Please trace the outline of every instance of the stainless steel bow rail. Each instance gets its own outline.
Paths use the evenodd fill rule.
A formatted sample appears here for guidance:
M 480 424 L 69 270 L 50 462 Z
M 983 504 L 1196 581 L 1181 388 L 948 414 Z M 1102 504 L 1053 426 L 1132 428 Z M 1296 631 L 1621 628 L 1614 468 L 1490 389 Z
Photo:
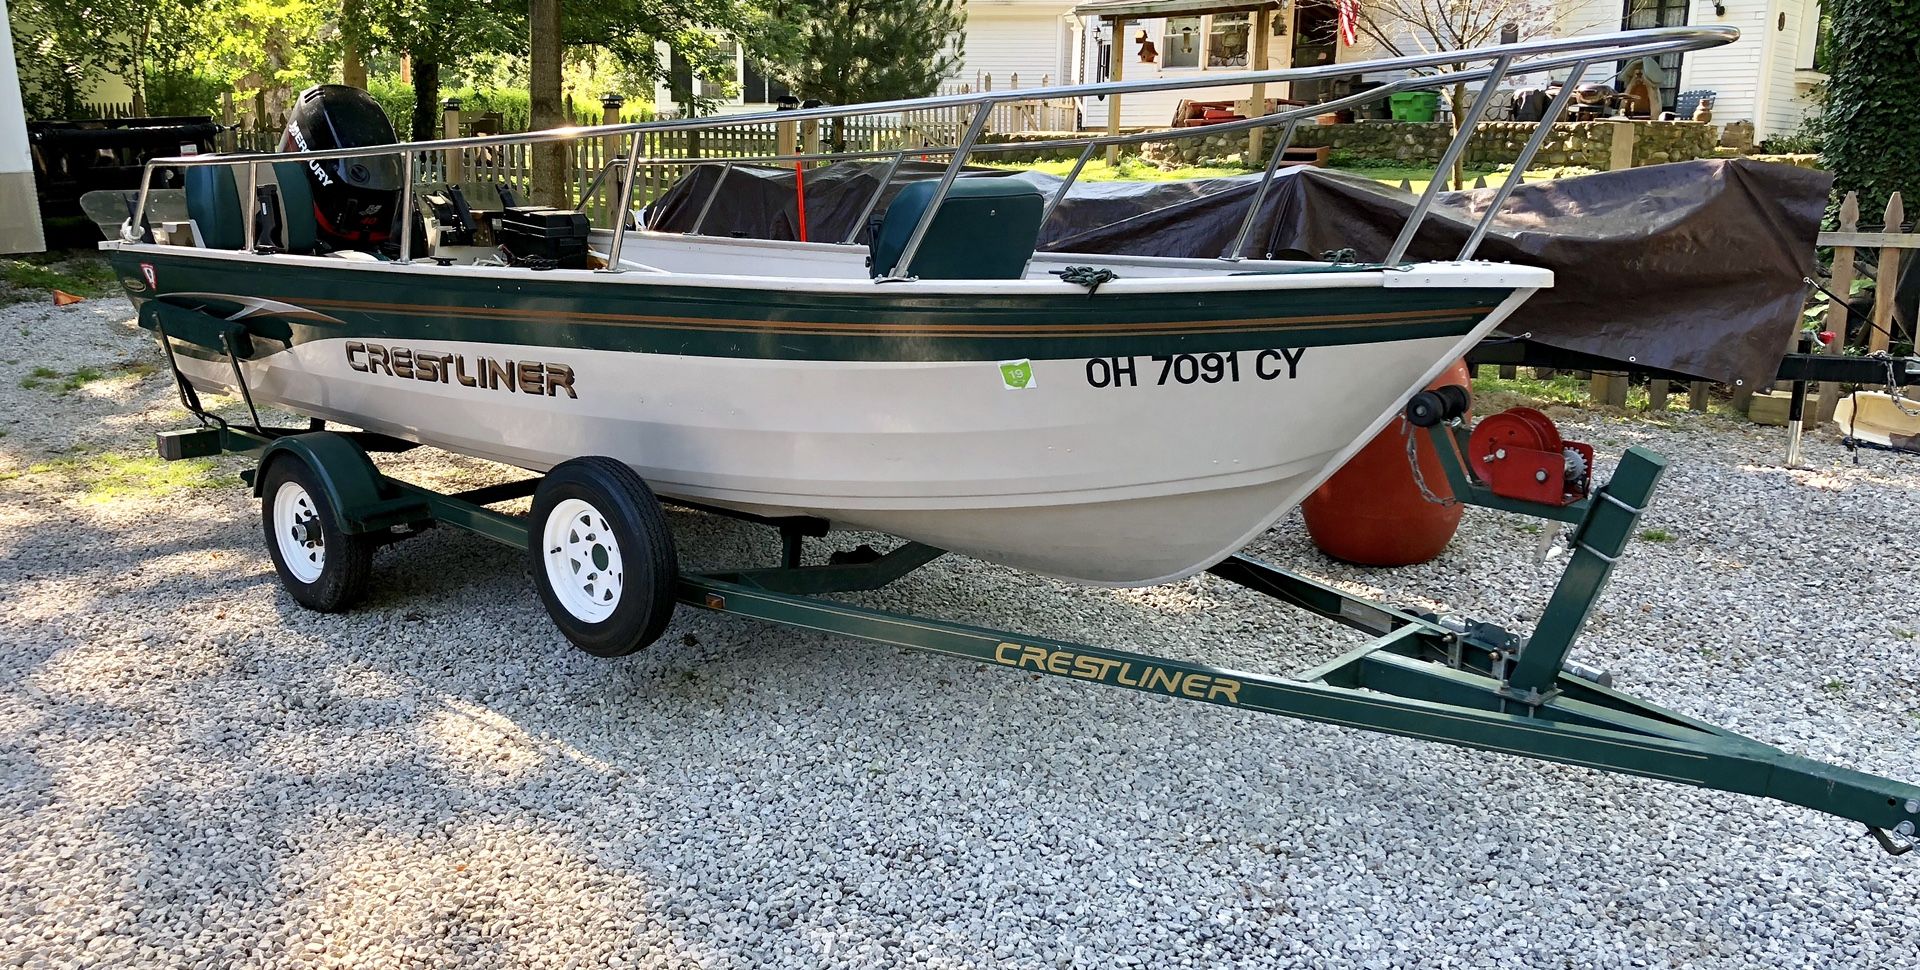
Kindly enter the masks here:
M 618 171 L 618 212 L 631 213 L 636 171 L 648 167 L 718 164 L 723 168 L 692 230 L 697 233 L 732 166 L 852 160 L 884 161 L 886 168 L 857 225 L 872 213 L 903 159 L 909 156 L 949 156 L 934 195 L 887 278 L 904 278 L 949 189 L 970 156 L 1083 146 L 1079 158 L 1045 209 L 1049 218 L 1096 150 L 1109 146 L 1167 141 L 1276 127 L 1282 129 L 1236 238 L 1221 259 L 1241 260 L 1265 198 L 1297 124 L 1314 116 L 1387 98 L 1393 94 L 1478 82 L 1481 86 L 1436 167 L 1436 176 L 1421 195 L 1382 263 L 1399 266 L 1441 190 L 1444 174 L 1460 159 L 1502 80 L 1517 75 L 1565 71 L 1564 82 L 1456 258 L 1471 258 L 1587 71 L 1595 64 L 1710 48 L 1737 41 L 1740 31 L 1727 26 L 1661 28 L 1491 46 L 1466 50 L 1313 67 L 986 92 L 844 106 L 604 126 L 296 153 L 307 160 L 402 156 L 401 213 L 412 214 L 418 154 L 625 136 L 628 147 L 594 181 L 593 192 L 610 171 Z M 1362 93 L 1255 117 L 1199 127 L 1003 144 L 979 141 L 996 104 L 1302 81 L 1356 79 L 1369 75 L 1389 75 L 1387 82 Z M 721 159 L 644 157 L 641 150 L 647 134 L 696 131 L 751 123 L 815 121 L 937 109 L 974 108 L 962 136 L 955 143 L 873 151 L 779 154 Z M 210 165 L 242 167 L 243 198 L 253 199 L 258 189 L 258 164 L 286 158 L 286 154 L 230 154 L 152 159 L 147 163 L 135 212 L 122 236 L 129 242 L 141 239 L 155 169 Z M 622 272 L 621 254 L 628 221 L 624 216 L 612 225 L 606 272 Z M 401 219 L 399 262 L 410 261 L 412 218 Z M 245 219 L 245 250 L 255 249 L 253 219 Z
M 779 564 L 679 574 L 674 595 L 685 606 L 951 656 L 1020 672 L 1057 676 L 1188 700 L 1298 718 L 1788 802 L 1863 823 L 1880 846 L 1895 855 L 1909 851 L 1920 816 L 1920 787 L 1805 758 L 1625 694 L 1568 655 L 1646 508 L 1667 462 L 1639 447 L 1626 451 L 1612 480 L 1585 498 L 1563 505 L 1535 504 L 1496 495 L 1471 472 L 1464 457 L 1467 434 L 1457 420 L 1422 419 L 1410 405 L 1408 418 L 1427 425 L 1458 500 L 1571 524 L 1570 558 L 1533 633 L 1524 635 L 1465 618 L 1416 613 L 1357 597 L 1323 583 L 1238 554 L 1211 568 L 1214 576 L 1372 637 L 1329 663 L 1288 676 L 1274 676 L 865 607 L 831 598 L 833 594 L 878 589 L 945 554 L 941 550 L 909 541 L 883 554 L 864 547 L 806 565 L 806 539 L 829 535 L 830 523 L 805 517 L 768 518 L 708 509 L 776 529 L 783 540 Z M 391 542 L 419 534 L 436 524 L 465 529 L 522 551 L 529 547 L 527 520 L 488 507 L 534 494 L 539 477 L 447 495 L 380 473 L 368 451 L 404 450 L 409 443 L 357 432 L 237 427 L 215 419 L 211 426 L 160 435 L 161 456 L 176 459 L 231 452 L 259 459 L 245 476 L 259 494 L 269 464 L 291 457 L 313 469 L 341 531 Z M 153 300 L 141 312 L 172 315 L 150 322 L 164 334 L 219 350 L 221 341 Z

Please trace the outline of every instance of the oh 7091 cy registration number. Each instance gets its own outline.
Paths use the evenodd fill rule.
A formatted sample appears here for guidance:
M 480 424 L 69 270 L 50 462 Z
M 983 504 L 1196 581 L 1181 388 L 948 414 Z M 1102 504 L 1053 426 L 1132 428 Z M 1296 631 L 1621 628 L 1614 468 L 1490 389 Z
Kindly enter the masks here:
M 1259 351 L 1160 355 L 1142 358 L 1134 356 L 1093 358 L 1086 361 L 1085 372 L 1088 384 L 1095 388 L 1140 386 L 1143 382 L 1153 385 L 1238 382 L 1243 379 L 1268 381 L 1296 379 L 1305 348 L 1284 348 Z M 1243 364 L 1243 353 L 1248 358 Z

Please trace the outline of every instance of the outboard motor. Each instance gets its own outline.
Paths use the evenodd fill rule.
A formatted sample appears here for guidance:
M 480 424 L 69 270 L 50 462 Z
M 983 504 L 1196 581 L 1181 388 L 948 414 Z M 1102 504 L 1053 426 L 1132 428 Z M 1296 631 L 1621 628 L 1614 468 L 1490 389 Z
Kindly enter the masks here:
M 398 155 L 359 158 L 314 160 L 304 163 L 312 196 L 320 241 L 335 249 L 372 249 L 385 242 L 393 231 L 402 175 Z M 346 85 L 322 84 L 301 92 L 290 114 L 280 147 L 281 152 L 314 151 L 393 144 L 397 141 L 393 127 L 381 106 L 366 92 Z

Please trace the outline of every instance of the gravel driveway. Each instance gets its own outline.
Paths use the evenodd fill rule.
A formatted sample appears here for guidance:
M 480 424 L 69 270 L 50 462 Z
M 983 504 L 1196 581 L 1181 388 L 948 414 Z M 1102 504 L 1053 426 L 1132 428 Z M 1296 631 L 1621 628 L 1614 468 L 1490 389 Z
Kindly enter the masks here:
M 1889 860 L 1853 824 L 1775 803 L 1081 685 L 683 610 L 666 640 L 633 659 L 602 662 L 572 651 L 543 618 L 521 556 L 471 535 L 440 529 L 377 557 L 373 601 L 346 617 L 302 612 L 277 585 L 234 460 L 187 467 L 151 461 L 151 432 L 185 420 L 124 302 L 102 298 L 59 310 L 34 303 L 0 312 L 0 966 L 779 967 L 1914 967 L 1920 948 L 1920 854 Z M 1578 653 L 1632 692 L 1801 753 L 1909 780 L 1920 779 L 1918 459 L 1870 453 L 1857 468 L 1826 434 L 1809 442 L 1809 470 L 1780 470 L 1781 436 L 1710 417 L 1625 418 L 1566 412 L 1562 424 L 1609 455 L 1642 443 L 1676 460 L 1645 525 L 1664 541 L 1636 542 Z M 1077 589 L 957 559 L 939 563 L 870 602 L 1265 669 L 1290 670 L 1333 654 L 1352 638 L 1205 577 L 1145 592 Z M 1349 570 L 1312 553 L 1296 517 L 1257 543 L 1258 554 L 1387 598 L 1517 624 L 1539 609 L 1554 576 L 1533 563 L 1529 520 L 1475 510 L 1441 562 L 1394 571 Z M 773 553 L 752 529 L 704 516 L 676 516 L 683 556 L 707 564 Z M 414 480 L 479 484 L 501 472 L 460 458 L 414 454 L 394 463 Z

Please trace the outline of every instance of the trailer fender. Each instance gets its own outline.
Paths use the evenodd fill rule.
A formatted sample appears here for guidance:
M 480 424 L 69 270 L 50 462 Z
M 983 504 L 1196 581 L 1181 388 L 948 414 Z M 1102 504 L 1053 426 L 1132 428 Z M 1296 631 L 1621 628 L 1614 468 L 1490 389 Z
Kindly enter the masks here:
M 262 452 L 252 482 L 254 497 L 263 497 L 264 472 L 271 463 L 284 457 L 298 458 L 312 469 L 333 508 L 340 512 L 342 530 L 353 533 L 386 529 L 395 506 L 382 489 L 383 478 L 364 449 L 344 435 L 326 430 L 279 437 L 270 442 Z

